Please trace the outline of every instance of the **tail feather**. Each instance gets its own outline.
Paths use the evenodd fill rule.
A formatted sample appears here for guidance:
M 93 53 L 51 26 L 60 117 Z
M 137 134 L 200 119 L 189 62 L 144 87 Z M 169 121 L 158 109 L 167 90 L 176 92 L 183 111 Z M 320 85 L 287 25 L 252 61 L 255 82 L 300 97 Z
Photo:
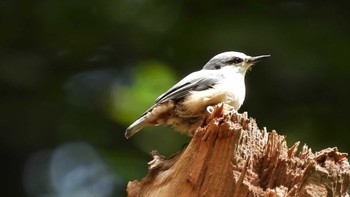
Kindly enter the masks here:
M 138 119 L 127 128 L 125 134 L 126 139 L 128 139 L 138 132 L 138 131 L 147 126 L 148 126 L 150 125 L 145 122 L 146 117 L 144 116 L 142 116 Z

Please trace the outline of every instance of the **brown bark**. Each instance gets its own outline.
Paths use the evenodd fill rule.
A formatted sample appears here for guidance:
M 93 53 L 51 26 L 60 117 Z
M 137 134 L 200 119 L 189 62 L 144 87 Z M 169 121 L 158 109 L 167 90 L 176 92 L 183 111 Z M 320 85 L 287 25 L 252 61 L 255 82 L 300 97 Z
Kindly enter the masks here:
M 152 153 L 153 159 L 149 164 L 149 174 L 140 181 L 135 180 L 129 183 L 127 188 L 128 196 L 164 196 L 168 197 L 175 196 L 254 196 L 348 196 L 347 191 L 350 180 L 350 169 L 346 153 L 341 153 L 335 148 L 330 148 L 314 153 L 305 144 L 298 155 L 299 142 L 288 148 L 284 136 L 279 135 L 274 131 L 268 133 L 265 128 L 261 131 L 257 126 L 255 120 L 247 117 L 247 113 L 240 114 L 224 110 L 224 106 L 215 106 L 214 112 L 207 118 L 206 125 L 198 129 L 188 146 L 181 152 L 170 158 L 166 159 L 154 152 Z

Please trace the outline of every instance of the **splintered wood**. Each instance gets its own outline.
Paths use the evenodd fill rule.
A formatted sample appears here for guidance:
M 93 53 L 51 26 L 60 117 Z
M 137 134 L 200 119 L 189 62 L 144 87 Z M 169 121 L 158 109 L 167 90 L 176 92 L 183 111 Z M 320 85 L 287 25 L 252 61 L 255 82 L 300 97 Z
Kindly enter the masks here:
M 335 148 L 330 148 L 314 153 L 305 144 L 297 155 L 299 142 L 288 148 L 284 136 L 280 136 L 274 131 L 268 133 L 265 128 L 260 131 L 254 119 L 248 118 L 247 113 L 241 114 L 227 110 L 227 106 L 223 105 L 214 106 L 212 114 L 206 118 L 205 125 L 197 130 L 190 143 L 184 150 L 172 157 L 166 159 L 154 151 L 152 160 L 149 164 L 149 174 L 140 181 L 129 182 L 127 189 L 128 196 L 172 197 L 195 196 L 217 196 L 221 197 L 230 196 L 240 197 L 251 196 L 262 196 L 266 197 L 283 196 L 348 196 L 348 189 L 350 181 L 350 169 L 346 153 L 341 153 Z

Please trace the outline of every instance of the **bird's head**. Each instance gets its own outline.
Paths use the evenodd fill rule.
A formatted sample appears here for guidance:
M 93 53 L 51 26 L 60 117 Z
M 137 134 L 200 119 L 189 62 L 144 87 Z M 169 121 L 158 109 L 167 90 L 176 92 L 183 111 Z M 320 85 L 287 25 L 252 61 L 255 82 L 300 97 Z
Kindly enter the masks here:
M 229 67 L 232 67 L 238 72 L 245 74 L 248 69 L 255 63 L 265 58 L 267 58 L 271 56 L 269 55 L 262 55 L 253 57 L 239 52 L 230 51 L 228 52 L 224 52 L 219 54 L 215 56 L 206 63 L 203 68 L 205 70 L 217 70 Z

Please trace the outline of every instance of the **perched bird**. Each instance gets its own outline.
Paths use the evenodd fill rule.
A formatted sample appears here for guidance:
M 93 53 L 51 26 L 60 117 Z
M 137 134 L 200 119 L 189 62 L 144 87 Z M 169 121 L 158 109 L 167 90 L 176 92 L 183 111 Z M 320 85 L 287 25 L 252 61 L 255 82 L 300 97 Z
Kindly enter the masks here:
M 215 105 L 219 103 L 225 103 L 233 107 L 233 109 L 238 110 L 242 104 L 245 98 L 245 85 L 244 78 L 247 71 L 253 64 L 265 58 L 270 57 L 270 55 L 264 55 L 252 57 L 239 52 L 230 51 L 221 53 L 215 56 L 204 65 L 203 69 L 192 73 L 188 75 L 177 83 L 167 91 L 157 98 L 154 105 L 147 110 L 133 123 L 126 129 L 125 137 L 129 138 L 143 128 L 149 126 L 170 125 L 179 131 L 191 135 L 202 125 L 207 113 L 207 107 Z

